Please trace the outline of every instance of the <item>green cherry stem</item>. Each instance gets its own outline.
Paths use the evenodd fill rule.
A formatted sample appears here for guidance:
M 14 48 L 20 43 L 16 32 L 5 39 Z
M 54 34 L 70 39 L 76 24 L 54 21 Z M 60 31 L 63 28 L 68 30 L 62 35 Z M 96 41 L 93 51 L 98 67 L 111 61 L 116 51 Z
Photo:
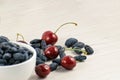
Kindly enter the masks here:
M 19 37 L 21 37 L 23 41 L 25 40 L 22 34 L 18 33 L 17 32 L 17 36 L 16 41 L 19 41 Z
M 75 24 L 73 25 L 77 26 L 77 23 L 73 22 L 68 22 L 61 25 L 61 26 L 57 28 L 57 29 L 54 33 L 56 34 L 60 28 L 68 24 Z
M 83 53 L 85 54 L 83 55 L 87 55 L 87 52 L 84 50 L 77 49 L 69 48 L 65 48 L 65 50 L 69 50 L 72 51 L 77 50 L 82 52 Z

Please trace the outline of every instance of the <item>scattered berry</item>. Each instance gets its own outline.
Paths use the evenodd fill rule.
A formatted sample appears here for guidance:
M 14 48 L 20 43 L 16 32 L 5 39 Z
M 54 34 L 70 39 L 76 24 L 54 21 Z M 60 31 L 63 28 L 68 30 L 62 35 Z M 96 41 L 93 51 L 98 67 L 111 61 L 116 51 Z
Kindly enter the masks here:
M 92 49 L 93 48 L 88 45 L 85 45 L 85 49 L 87 53 L 87 55 L 90 55 L 94 53 L 94 50 Z
M 82 42 L 78 42 L 76 43 L 71 47 L 73 48 L 75 47 L 82 48 L 86 45 Z
M 61 65 L 61 59 L 59 58 L 57 59 L 52 60 L 53 63 L 58 63 L 56 64 Z
M 67 39 L 65 43 L 66 47 L 70 48 L 71 47 L 76 43 L 78 42 L 78 40 L 74 38 L 71 38 Z
M 78 61 L 82 62 L 87 59 L 87 57 L 82 55 L 77 56 L 73 57 Z
M 58 65 L 57 63 L 53 63 L 49 65 L 51 66 L 50 67 L 51 71 L 53 71 L 57 69 Z
M 34 44 L 41 43 L 41 39 L 34 39 L 30 41 L 30 44 Z

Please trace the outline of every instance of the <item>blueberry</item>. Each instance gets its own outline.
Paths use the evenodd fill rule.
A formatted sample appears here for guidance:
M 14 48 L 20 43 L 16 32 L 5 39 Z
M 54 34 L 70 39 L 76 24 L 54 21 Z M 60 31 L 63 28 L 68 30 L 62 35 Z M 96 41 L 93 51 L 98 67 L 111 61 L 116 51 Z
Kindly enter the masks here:
M 4 36 L 0 36 L 0 43 L 4 42 L 8 42 L 10 40 L 8 38 Z
M 25 60 L 28 60 L 29 58 L 29 54 L 27 50 L 24 54 Z
M 13 58 L 17 61 L 24 61 L 25 60 L 25 56 L 21 53 L 15 53 L 13 56 Z
M 90 55 L 94 53 L 94 50 L 92 49 L 93 48 L 88 45 L 85 45 L 85 49 L 87 53 L 87 55 Z
M 44 39 L 43 41 L 42 39 L 41 44 L 41 49 L 45 50 L 45 49 L 47 45 Z
M 2 42 L 1 44 L 1 48 L 2 50 L 6 50 L 10 48 L 11 46 L 7 43 L 9 42 Z
M 18 51 L 16 47 L 12 47 L 10 48 L 5 52 L 15 53 L 18 52 Z
M 72 48 L 77 50 L 75 50 L 73 51 L 77 54 L 82 54 L 81 48 L 77 47 Z
M 39 49 L 40 48 L 35 48 L 37 54 L 37 58 L 38 56 L 41 60 L 46 61 L 47 61 L 47 58 L 42 54 L 44 54 L 43 50 Z
M 67 55 L 64 53 L 59 53 L 60 58 L 62 58 Z
M 53 45 L 49 44 L 48 44 L 45 49 Z
M 59 45 L 56 45 L 57 49 L 58 47 L 58 52 L 60 53 L 64 53 L 65 52 L 65 48 Z
M 41 39 L 34 39 L 30 41 L 30 45 L 31 44 L 41 43 Z
M 43 64 L 45 62 L 43 61 L 42 61 L 38 56 L 36 60 L 36 65 Z
M 19 53 L 25 53 L 26 51 L 27 50 L 23 47 L 20 47 L 18 50 Z
M 0 59 L 0 64 L 2 64 L 6 65 L 7 63 L 7 61 L 3 59 Z
M 19 61 L 15 61 L 14 64 L 18 64 L 22 62 Z
M 57 63 L 59 66 L 61 63 L 61 59 L 59 58 L 57 59 L 52 60 L 53 63 Z
M 68 47 L 68 48 L 73 46 L 74 44 L 78 42 L 78 40 L 74 38 L 70 38 L 68 39 L 67 39 L 65 43 L 66 47 Z
M 77 47 L 82 48 L 86 45 L 82 42 L 79 42 L 75 43 L 72 47 L 72 48 Z
M 15 63 L 15 61 L 12 57 L 8 62 L 9 66 L 10 65 Z
M 6 53 L 3 55 L 3 59 L 9 60 L 12 56 L 10 53 Z
M 39 43 L 35 43 L 37 44 L 32 44 L 30 45 L 34 48 L 41 48 L 41 44 Z
M 0 47 L 0 54 L 3 54 L 4 52 Z
M 51 71 L 53 71 L 57 69 L 58 65 L 57 63 L 53 63 L 49 65 L 51 66 L 50 67 Z
M 0 59 L 2 59 L 2 54 L 0 54 Z
M 87 57 L 82 55 L 77 56 L 73 57 L 78 61 L 82 62 L 87 59 Z
M 0 66 L 4 66 L 4 64 L 0 64 Z

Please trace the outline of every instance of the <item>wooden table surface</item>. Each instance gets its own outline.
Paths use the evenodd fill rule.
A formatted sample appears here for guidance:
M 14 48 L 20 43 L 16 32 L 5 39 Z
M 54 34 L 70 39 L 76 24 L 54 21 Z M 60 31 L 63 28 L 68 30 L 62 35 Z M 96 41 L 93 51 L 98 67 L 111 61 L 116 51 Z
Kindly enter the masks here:
M 88 56 L 88 58 L 85 62 L 81 63 L 78 63 L 76 67 L 71 71 L 67 71 L 59 69 L 53 72 L 46 78 L 44 80 L 97 80 L 120 80 L 120 27 L 120 0 L 0 0 L 0 35 L 4 35 L 8 37 L 12 40 L 15 41 L 16 37 L 16 33 L 20 33 L 24 35 L 25 39 L 29 42 L 31 40 L 35 38 L 41 38 L 42 33 L 47 30 L 50 30 L 55 31 L 59 25 L 60 25 L 66 22 L 72 22 L 70 21 L 76 22 L 78 23 L 78 27 L 74 27 L 73 25 L 67 25 L 60 30 L 57 34 L 59 37 L 59 41 L 56 43 L 64 46 L 64 43 L 67 38 L 74 37 L 78 39 L 78 40 L 90 45 L 94 48 L 95 52 L 94 55 Z M 43 79 L 40 79 L 33 73 L 29 80 L 41 80 Z M 66 52 L 66 53 L 71 54 L 70 52 Z

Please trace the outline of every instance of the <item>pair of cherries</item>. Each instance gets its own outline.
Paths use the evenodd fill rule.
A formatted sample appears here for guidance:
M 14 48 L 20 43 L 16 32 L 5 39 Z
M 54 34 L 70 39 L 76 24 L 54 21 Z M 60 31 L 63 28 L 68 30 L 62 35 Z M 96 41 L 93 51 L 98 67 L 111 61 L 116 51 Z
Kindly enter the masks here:
M 58 48 L 54 46 L 54 45 L 58 40 L 58 36 L 56 34 L 60 28 L 64 26 L 64 25 L 71 24 L 75 24 L 73 25 L 77 26 L 77 23 L 71 22 L 67 22 L 69 23 L 65 23 L 60 26 L 55 32 L 49 31 L 44 32 L 42 36 L 42 40 L 46 40 L 44 41 L 48 44 L 47 45 L 51 44 L 49 45 L 53 45 L 49 47 L 45 49 L 44 54 L 45 52 L 45 55 L 47 58 L 52 60 L 53 59 L 57 58 L 57 57 L 59 53 L 58 52 Z M 76 59 L 75 61 L 74 57 L 70 56 L 64 56 L 61 60 L 61 67 L 62 65 L 65 69 L 70 70 L 72 70 L 76 65 Z M 41 65 L 37 65 L 35 68 L 35 71 L 38 76 L 43 78 L 47 76 L 51 71 L 50 66 L 46 64 L 39 64 Z M 19 42 L 26 43 L 28 43 L 24 41 L 24 37 L 20 34 L 17 34 L 17 41 Z M 18 40 L 18 36 L 21 36 L 23 40 Z

